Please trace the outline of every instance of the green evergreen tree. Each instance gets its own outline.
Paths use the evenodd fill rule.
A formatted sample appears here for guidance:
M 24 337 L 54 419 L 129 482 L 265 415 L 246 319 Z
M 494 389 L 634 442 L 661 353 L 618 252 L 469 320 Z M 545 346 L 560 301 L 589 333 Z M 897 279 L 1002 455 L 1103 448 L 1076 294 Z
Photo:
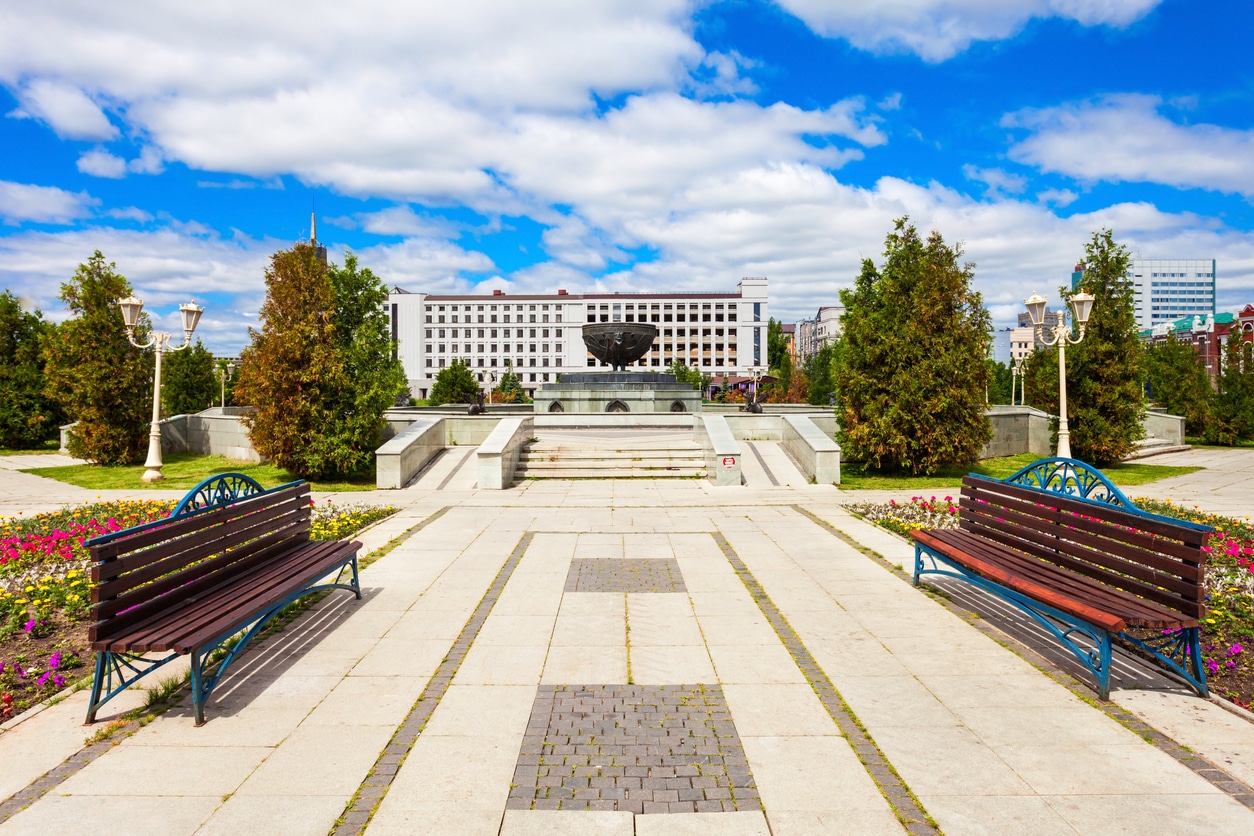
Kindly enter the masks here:
M 467 365 L 461 359 L 453 359 L 447 367 L 438 372 L 428 397 L 429 405 L 436 406 L 448 403 L 472 403 L 480 389 L 479 383 Z
M 1240 332 L 1232 332 L 1224 344 L 1217 391 L 1214 395 L 1210 418 L 1204 433 L 1207 442 L 1216 444 L 1231 445 L 1254 438 L 1254 344 L 1242 340 Z
M 162 406 L 166 416 L 197 413 L 216 403 L 219 392 L 218 382 L 214 374 L 214 361 L 212 355 L 199 340 L 186 349 L 166 353 L 163 359 L 162 378 Z
M 125 333 L 118 300 L 132 294 L 132 286 L 97 249 L 88 262 L 79 266 L 73 278 L 61 286 L 60 297 L 74 316 L 59 325 L 44 341 L 46 395 L 61 404 L 70 420 L 79 422 L 70 432 L 68 447 L 71 455 L 99 464 L 137 464 L 146 456 L 152 401 L 153 375 L 152 354 L 131 346 Z M 135 337 L 145 342 L 149 328 L 149 319 L 143 315 Z
M 525 403 L 527 398 L 519 375 L 513 373 L 511 365 L 507 364 L 505 372 L 503 373 L 495 390 L 501 403 Z
M 58 426 L 63 422 L 64 415 L 59 405 L 45 394 L 44 360 L 41 342 L 52 330 L 52 326 L 44 320 L 40 311 L 27 312 L 11 292 L 7 290 L 0 296 L 0 446 L 11 448 L 33 448 L 56 436 Z
M 1191 343 L 1178 340 L 1172 332 L 1165 343 L 1150 345 L 1146 352 L 1146 374 L 1150 397 L 1172 414 L 1186 417 L 1186 432 L 1192 435 L 1202 435 L 1208 423 L 1212 390 L 1208 374 L 1198 359 L 1197 353 Z
M 971 288 L 974 264 L 960 264 L 961 248 L 948 246 L 937 231 L 924 242 L 907 218 L 901 218 L 886 239 L 885 260 L 880 270 L 867 258 L 853 289 L 840 292 L 844 307 L 842 347 L 837 354 L 838 437 L 849 460 L 864 462 L 876 469 L 931 474 L 944 467 L 973 464 L 992 432 L 984 413 L 989 371 L 987 360 L 992 323 L 979 294 Z
M 394 358 L 382 308 L 387 290 L 368 269 L 358 270 L 356 259 L 350 253 L 343 268 L 327 265 L 314 245 L 303 243 L 275 254 L 266 274 L 267 297 L 261 309 L 262 331 L 249 330 L 253 341 L 242 353 L 235 389 L 236 399 L 256 410 L 244 416 L 255 448 L 278 465 L 304 478 L 323 478 L 360 473 L 369 467 L 384 423 L 383 412 L 392 405 L 405 384 L 399 362 Z
M 1144 378 L 1144 348 L 1139 338 L 1135 310 L 1133 285 L 1127 274 L 1130 257 L 1129 249 L 1116 243 L 1109 229 L 1094 233 L 1085 247 L 1083 287 L 1095 297 L 1084 341 L 1066 348 L 1068 408 L 1071 448 L 1074 457 L 1101 467 L 1120 461 L 1135 449 L 1135 444 L 1144 434 L 1143 424 L 1145 408 L 1142 386 Z M 1064 290 L 1063 297 L 1070 298 L 1072 291 Z
M 788 356 L 787 341 L 782 328 L 782 323 L 772 318 L 768 318 L 767 347 L 768 369 L 771 374 L 777 375 Z

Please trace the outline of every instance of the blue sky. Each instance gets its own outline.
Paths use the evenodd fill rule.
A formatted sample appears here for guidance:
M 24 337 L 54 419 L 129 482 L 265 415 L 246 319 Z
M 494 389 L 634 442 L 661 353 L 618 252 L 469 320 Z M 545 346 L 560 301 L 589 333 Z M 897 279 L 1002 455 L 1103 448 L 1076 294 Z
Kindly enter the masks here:
M 1140 256 L 1217 258 L 1221 310 L 1254 301 L 1254 66 L 1248 50 L 1254 7 L 1239 0 L 897 0 L 893 2 L 614 0 L 468 0 L 455 4 L 306 0 L 300 3 L 112 4 L 52 1 L 0 9 L 0 279 L 29 303 L 59 320 L 58 286 L 98 247 L 130 279 L 161 322 L 175 327 L 178 304 L 192 298 L 207 307 L 199 334 L 216 353 L 237 353 L 262 301 L 267 256 L 307 235 L 311 206 L 336 260 L 348 246 L 388 284 L 427 292 L 733 288 L 740 275 L 768 275 L 773 315 L 790 321 L 836 301 L 866 256 L 878 259 L 893 218 L 903 215 L 962 244 L 996 322 L 1007 323 L 1033 289 L 1055 296 L 1092 231 L 1107 225 Z

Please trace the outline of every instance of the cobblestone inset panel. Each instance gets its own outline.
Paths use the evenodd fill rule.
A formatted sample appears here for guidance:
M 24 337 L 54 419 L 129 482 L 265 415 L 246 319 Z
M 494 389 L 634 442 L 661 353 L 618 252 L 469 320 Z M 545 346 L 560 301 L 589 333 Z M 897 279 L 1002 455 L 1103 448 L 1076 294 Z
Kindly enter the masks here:
M 695 684 L 652 686 L 630 685 L 540 685 L 520 752 L 507 809 L 591 810 L 628 811 L 638 814 L 761 810 L 760 800 L 749 765 L 720 686 Z
M 577 558 L 572 561 L 568 574 L 564 591 L 569 592 L 658 593 L 687 592 L 677 560 L 673 558 L 641 559 L 633 558 Z

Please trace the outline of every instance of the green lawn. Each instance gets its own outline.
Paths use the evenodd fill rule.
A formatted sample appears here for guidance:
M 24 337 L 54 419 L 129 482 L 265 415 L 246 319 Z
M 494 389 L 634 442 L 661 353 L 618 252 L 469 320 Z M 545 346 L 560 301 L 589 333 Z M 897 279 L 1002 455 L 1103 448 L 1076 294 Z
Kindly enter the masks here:
M 859 463 L 841 462 L 841 490 L 873 489 L 884 490 L 905 490 L 959 487 L 961 478 L 969 473 L 975 473 L 995 478 L 1004 479 L 1041 458 L 1033 453 L 983 460 L 971 468 L 953 468 L 945 469 L 932 476 L 918 476 L 887 474 L 865 469 Z M 1187 466 L 1172 466 L 1130 463 L 1122 463 L 1102 468 L 1103 472 L 1116 484 L 1122 486 L 1134 486 L 1164 478 L 1195 472 L 1202 468 Z
M 249 464 L 232 461 L 222 456 L 200 456 L 192 454 L 167 454 L 164 458 L 163 472 L 166 478 L 158 483 L 150 484 L 140 481 L 145 468 L 141 466 L 113 466 L 79 465 L 28 469 L 24 472 L 94 490 L 133 489 L 162 489 L 186 491 L 205 479 L 219 473 L 236 472 L 248 475 L 267 488 L 294 481 L 298 478 L 287 471 L 270 464 Z M 311 482 L 312 489 L 322 491 L 363 491 L 376 489 L 375 477 L 372 473 L 349 481 Z

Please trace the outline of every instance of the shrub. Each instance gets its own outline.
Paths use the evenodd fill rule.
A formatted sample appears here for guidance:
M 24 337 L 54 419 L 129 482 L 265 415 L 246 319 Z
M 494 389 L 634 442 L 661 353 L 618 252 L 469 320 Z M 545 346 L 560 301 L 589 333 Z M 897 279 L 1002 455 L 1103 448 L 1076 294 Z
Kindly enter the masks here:
M 462 360 L 454 359 L 449 366 L 438 372 L 428 396 L 429 405 L 436 406 L 448 403 L 469 403 L 474 401 L 480 389 L 479 383 L 467 365 Z
M 52 326 L 44 321 L 39 311 L 27 312 L 15 296 L 7 290 L 0 297 L 0 446 L 15 448 L 32 448 L 54 436 L 64 416 L 58 404 L 45 396 L 45 361 L 41 352 L 41 342 L 52 330 Z

